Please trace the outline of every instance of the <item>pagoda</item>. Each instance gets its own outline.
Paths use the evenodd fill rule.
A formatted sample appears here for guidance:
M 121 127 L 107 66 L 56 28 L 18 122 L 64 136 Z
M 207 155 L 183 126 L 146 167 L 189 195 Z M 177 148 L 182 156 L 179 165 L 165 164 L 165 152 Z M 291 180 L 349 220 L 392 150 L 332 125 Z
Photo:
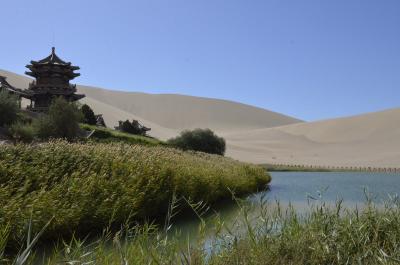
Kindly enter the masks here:
M 73 72 L 80 69 L 78 66 L 73 66 L 70 62 L 66 62 L 60 59 L 55 53 L 55 49 L 53 46 L 52 52 L 49 56 L 39 61 L 32 61 L 26 67 L 30 70 L 24 73 L 37 79 L 29 84 L 29 88 L 24 91 L 25 95 L 20 96 L 30 99 L 31 103 L 28 109 L 38 112 L 46 112 L 51 104 L 52 100 L 57 97 L 62 97 L 71 103 L 85 97 L 83 94 L 76 94 L 77 90 L 76 85 L 70 84 L 70 81 L 81 74 Z

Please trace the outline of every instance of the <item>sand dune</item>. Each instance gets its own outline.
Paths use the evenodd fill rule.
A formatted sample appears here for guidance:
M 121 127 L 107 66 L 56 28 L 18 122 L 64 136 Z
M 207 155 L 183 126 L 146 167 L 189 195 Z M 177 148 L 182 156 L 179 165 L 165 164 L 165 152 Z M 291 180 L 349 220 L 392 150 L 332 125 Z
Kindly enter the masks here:
M 332 166 L 357 166 L 400 167 L 400 109 L 394 109 L 385 111 L 344 118 L 315 122 L 296 124 L 278 127 L 254 130 L 243 133 L 233 133 L 224 135 L 230 146 L 227 155 L 251 162 L 258 163 L 278 163 Z
M 151 135 L 155 135 L 157 137 L 161 139 L 168 139 L 177 135 L 178 131 L 173 129 L 165 128 L 153 122 L 145 120 L 138 116 L 113 106 L 100 101 L 98 101 L 92 98 L 88 97 L 81 101 L 91 106 L 92 106 L 96 113 L 102 113 L 105 120 L 108 125 L 112 124 L 116 124 L 118 120 L 124 120 L 128 119 L 130 120 L 135 119 L 140 120 L 141 123 L 151 128 Z
M 140 120 L 143 124 L 152 128 L 151 134 L 161 139 L 167 139 L 176 135 L 182 130 L 200 127 L 213 129 L 227 140 L 227 155 L 236 159 L 256 163 L 274 163 L 297 164 L 325 166 L 347 166 L 400 167 L 400 109 L 396 109 L 345 118 L 306 123 L 294 118 L 277 113 L 243 104 L 222 100 L 179 95 L 161 94 L 149 94 L 133 92 L 122 92 L 84 86 L 78 86 L 78 90 L 88 96 L 82 101 L 89 104 L 98 113 L 102 113 L 109 128 L 115 126 L 118 120 L 134 118 Z M 15 86 L 25 88 L 31 79 L 27 77 L 4 71 L 0 71 L 0 75 L 7 76 L 10 83 Z
M 81 92 L 85 93 L 88 98 L 95 99 L 104 103 L 118 107 L 120 109 L 136 115 L 144 120 L 150 121 L 163 127 L 180 131 L 184 129 L 199 128 L 207 127 L 219 132 L 238 131 L 284 125 L 300 122 L 300 120 L 270 111 L 239 103 L 229 101 L 172 94 L 151 94 L 128 92 L 113 91 L 83 86 L 78 87 Z
M 245 131 L 253 129 L 271 127 L 296 123 L 301 122 L 300 120 L 274 112 L 259 108 L 239 103 L 223 100 L 180 95 L 164 94 L 150 94 L 134 92 L 123 92 L 78 85 L 78 91 L 87 95 L 81 102 L 93 103 L 91 105 L 95 112 L 104 114 L 105 120 L 108 126 L 112 127 L 117 125 L 118 120 L 124 119 L 129 117 L 138 119 L 147 126 L 152 127 L 151 133 L 156 137 L 163 139 L 173 136 L 184 129 L 203 128 L 209 128 L 221 133 L 235 131 Z M 6 76 L 9 83 L 17 87 L 23 88 L 27 86 L 31 79 L 27 77 L 4 71 L 0 71 L 0 75 Z M 156 126 L 168 129 L 161 132 L 156 128 Z M 107 104 L 108 108 L 104 109 Z

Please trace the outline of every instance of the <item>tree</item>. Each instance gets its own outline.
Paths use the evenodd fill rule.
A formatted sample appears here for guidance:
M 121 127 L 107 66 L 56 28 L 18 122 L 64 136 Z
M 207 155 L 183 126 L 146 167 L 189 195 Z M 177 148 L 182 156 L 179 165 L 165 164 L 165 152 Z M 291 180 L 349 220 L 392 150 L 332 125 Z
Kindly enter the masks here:
M 182 132 L 178 137 L 168 140 L 168 143 L 173 146 L 179 148 L 183 150 L 191 150 L 204 152 L 213 154 L 224 155 L 225 151 L 226 145 L 224 138 L 217 136 L 214 132 L 209 129 L 196 129 L 191 131 L 187 130 Z
M 3 90 L 1 91 L 0 92 L 0 126 L 9 125 L 16 121 L 18 116 L 18 112 L 19 108 L 18 103 L 18 98 L 4 90 Z
M 38 119 L 36 126 L 38 136 L 43 139 L 52 138 L 63 138 L 71 140 L 79 136 L 80 129 L 79 122 L 82 118 L 82 113 L 75 104 L 68 102 L 64 99 L 60 97 L 53 100 L 47 115 L 45 115 Z
M 81 111 L 83 115 L 83 122 L 87 124 L 94 125 L 98 124 L 97 123 L 97 120 L 95 115 L 93 111 L 89 105 L 85 104 L 81 107 Z

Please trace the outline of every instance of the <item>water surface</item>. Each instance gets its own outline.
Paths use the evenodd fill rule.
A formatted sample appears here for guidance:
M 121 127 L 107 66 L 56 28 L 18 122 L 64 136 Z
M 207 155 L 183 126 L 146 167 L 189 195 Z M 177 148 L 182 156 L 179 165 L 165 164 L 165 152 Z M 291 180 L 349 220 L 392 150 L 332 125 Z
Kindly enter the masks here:
M 270 202 L 279 201 L 284 207 L 291 203 L 299 213 L 303 213 L 309 209 L 312 204 L 322 203 L 333 204 L 341 198 L 343 201 L 343 205 L 348 208 L 361 207 L 366 201 L 366 196 L 369 196 L 375 203 L 380 204 L 390 196 L 394 197 L 400 192 L 400 173 L 353 172 L 271 172 L 272 180 L 268 190 L 259 192 L 245 198 L 245 203 L 257 206 L 261 198 Z M 175 222 L 174 228 L 173 232 L 179 231 L 182 236 L 195 238 L 198 232 L 199 220 L 195 217 Z M 240 213 L 239 207 L 234 202 L 226 202 L 225 204 L 215 209 L 215 211 L 225 223 L 234 222 Z M 215 216 L 211 214 L 204 219 L 208 222 Z

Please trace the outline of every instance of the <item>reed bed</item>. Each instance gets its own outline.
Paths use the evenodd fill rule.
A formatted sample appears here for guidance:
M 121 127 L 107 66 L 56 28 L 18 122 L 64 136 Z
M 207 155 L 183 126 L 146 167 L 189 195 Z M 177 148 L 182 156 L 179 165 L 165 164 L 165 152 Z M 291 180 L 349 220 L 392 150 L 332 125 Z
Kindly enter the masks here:
M 64 242 L 55 248 L 54 252 L 42 258 L 31 256 L 26 264 L 46 264 L 101 264 L 120 265 L 159 264 L 206 265 L 257 264 L 290 264 L 295 265 L 340 264 L 391 265 L 400 263 L 400 203 L 396 198 L 379 207 L 368 201 L 361 210 L 353 209 L 344 209 L 340 201 L 334 207 L 321 204 L 310 206 L 308 214 L 300 215 L 290 206 L 286 208 L 277 203 L 271 204 L 263 200 L 255 206 L 243 205 L 239 202 L 240 214 L 232 224 L 228 225 L 216 216 L 208 225 L 212 226 L 213 235 L 205 233 L 206 223 L 200 214 L 199 234 L 196 241 L 187 240 L 156 230 L 150 225 L 123 228 L 114 236 L 105 231 L 99 240 L 89 243 L 75 239 Z
M 0 238 L 0 251 L 20 249 L 26 234 L 26 224 L 31 223 L 31 230 L 33 234 L 38 232 L 52 219 L 41 236 L 42 241 L 51 242 L 61 238 L 70 238 L 74 235 L 84 235 L 95 236 L 106 227 L 118 227 L 122 224 L 127 223 L 150 221 L 157 217 L 165 215 L 173 195 L 188 198 L 193 201 L 201 201 L 210 204 L 232 196 L 231 192 L 240 195 L 264 189 L 271 179 L 263 168 L 219 156 L 200 153 L 186 152 L 160 146 L 129 145 L 117 143 L 104 144 L 96 143 L 70 143 L 63 141 L 52 141 L 48 143 L 32 145 L 21 144 L 13 146 L 5 145 L 0 148 Z

